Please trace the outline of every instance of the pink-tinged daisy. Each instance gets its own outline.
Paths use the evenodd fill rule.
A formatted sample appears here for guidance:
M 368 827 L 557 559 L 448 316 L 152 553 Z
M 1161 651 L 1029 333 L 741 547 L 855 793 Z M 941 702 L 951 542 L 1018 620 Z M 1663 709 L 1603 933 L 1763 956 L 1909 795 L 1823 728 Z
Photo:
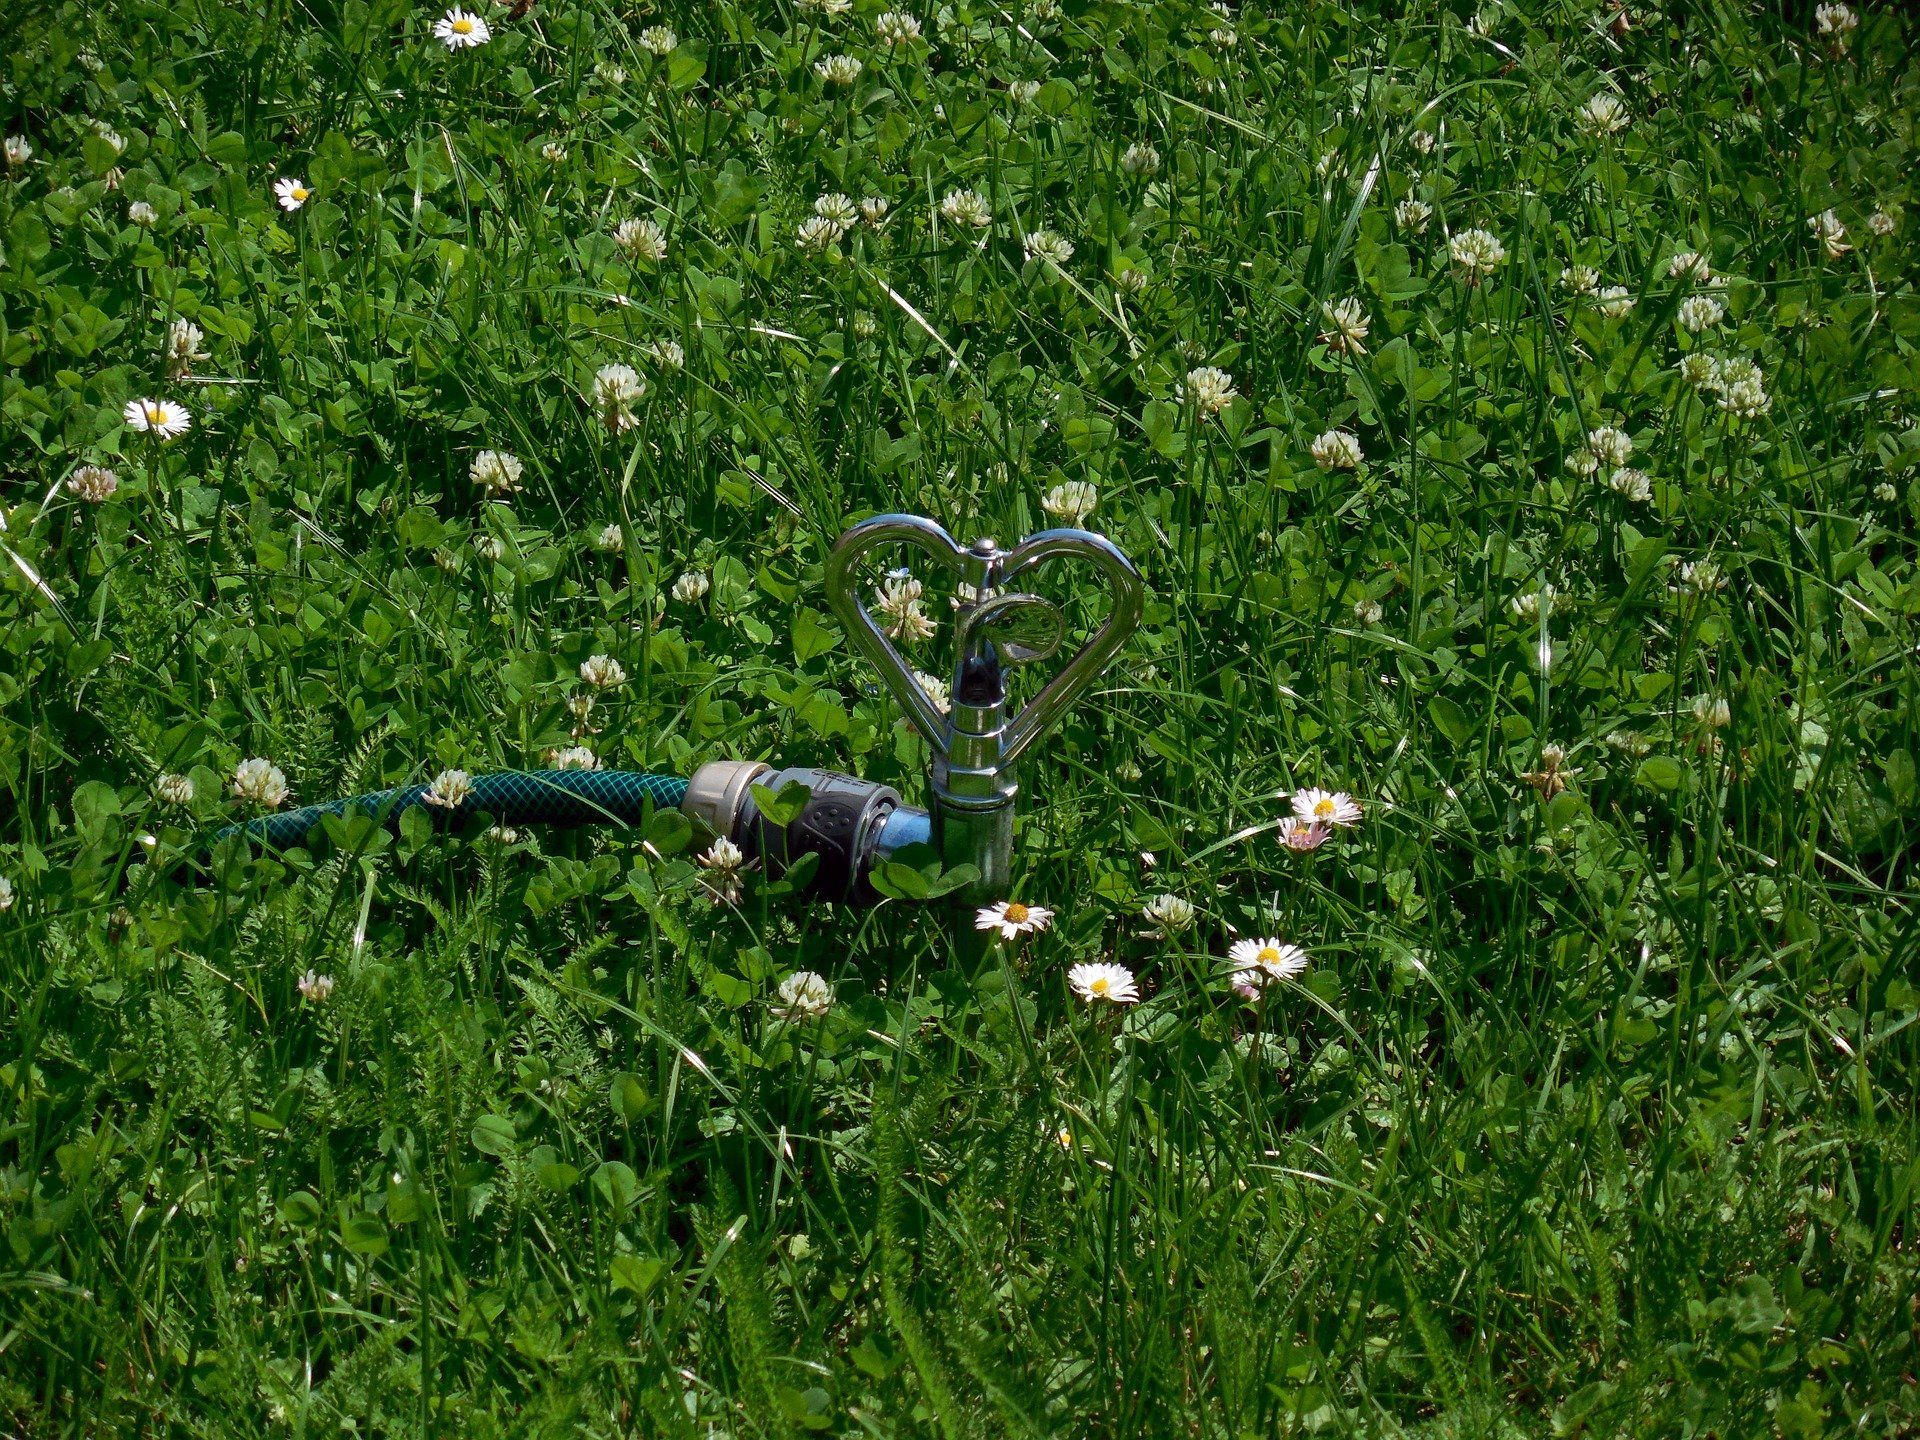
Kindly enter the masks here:
M 153 434 L 163 441 L 172 439 L 186 432 L 191 426 L 191 417 L 184 406 L 170 400 L 138 399 L 127 403 L 123 411 L 124 422 L 136 431 Z
M 1278 833 L 1281 842 L 1287 849 L 1298 852 L 1309 852 L 1318 848 L 1331 837 L 1331 826 L 1317 821 L 1304 820 L 1297 816 L 1290 816 L 1281 820 Z
M 978 910 L 976 916 L 976 928 L 982 930 L 998 930 L 1002 939 L 1013 939 L 1022 934 L 1043 931 L 1050 925 L 1054 912 L 1043 907 L 1027 905 L 1017 901 L 1002 901 Z
M 275 182 L 273 189 L 277 202 L 283 210 L 289 213 L 300 209 L 311 197 L 312 192 L 302 179 L 292 177 L 282 177 Z
M 1068 975 L 1070 986 L 1081 999 L 1089 1003 L 1105 1001 L 1116 1004 L 1134 1003 L 1140 998 L 1133 973 L 1124 966 L 1108 963 L 1082 963 L 1071 968 Z
M 456 7 L 449 10 L 434 26 L 434 34 L 450 51 L 481 46 L 489 42 L 491 33 L 487 22 L 479 16 Z
M 1308 956 L 1298 947 L 1269 937 L 1238 940 L 1229 949 L 1229 959 L 1235 968 L 1236 988 L 1244 991 L 1243 986 L 1262 987 L 1274 981 L 1294 978 L 1307 968 Z
M 1362 812 L 1360 805 L 1347 793 L 1312 788 L 1293 793 L 1291 798 L 1295 816 L 1304 821 L 1342 827 L 1355 825 L 1361 820 Z

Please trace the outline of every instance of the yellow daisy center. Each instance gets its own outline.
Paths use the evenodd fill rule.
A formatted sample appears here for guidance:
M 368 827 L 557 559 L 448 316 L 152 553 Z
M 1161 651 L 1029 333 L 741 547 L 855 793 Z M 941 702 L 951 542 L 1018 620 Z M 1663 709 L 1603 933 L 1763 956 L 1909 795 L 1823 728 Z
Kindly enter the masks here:
M 1336 813 L 1336 805 L 1331 797 L 1320 799 L 1314 806 L 1314 814 L 1319 818 L 1330 818 Z
M 1006 907 L 1004 914 L 1007 921 L 1016 924 L 1022 924 L 1027 922 L 1030 914 L 1029 907 L 1019 902 L 1010 902 Z
M 455 33 L 463 35 L 472 33 L 473 23 L 471 19 L 464 17 L 451 21 L 451 28 Z
M 1093 994 L 1105 996 L 1111 988 L 1111 980 L 1107 977 L 1103 976 L 1094 980 L 1089 988 Z
M 293 199 L 303 202 L 308 198 L 309 192 L 306 187 L 299 185 L 294 185 L 289 192 Z
M 1256 957 L 1257 964 L 1270 965 L 1276 964 L 1282 959 L 1280 950 L 1272 946 L 1261 947 Z
M 149 404 L 146 408 L 146 415 L 149 423 L 157 425 L 163 422 L 166 417 L 165 408 L 158 404 Z

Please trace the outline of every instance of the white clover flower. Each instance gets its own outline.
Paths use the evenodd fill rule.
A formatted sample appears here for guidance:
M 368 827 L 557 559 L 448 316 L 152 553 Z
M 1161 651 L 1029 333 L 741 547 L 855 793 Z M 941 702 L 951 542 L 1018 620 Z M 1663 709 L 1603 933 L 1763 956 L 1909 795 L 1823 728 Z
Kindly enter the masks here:
M 890 206 L 886 198 L 878 195 L 870 195 L 861 199 L 858 207 L 862 218 L 869 226 L 877 228 L 886 220 Z
M 627 675 L 621 663 L 613 657 L 603 654 L 596 654 L 579 665 L 579 675 L 583 682 L 597 689 L 615 688 L 625 683 Z
M 1324 326 L 1319 338 L 1330 350 L 1340 353 L 1364 354 L 1366 350 L 1364 342 L 1370 330 L 1369 320 L 1359 298 L 1348 297 L 1335 302 L 1323 302 L 1321 307 Z
M 1772 402 L 1761 380 L 1751 375 L 1728 381 L 1723 374 L 1718 399 L 1720 408 L 1734 418 L 1742 420 L 1756 419 L 1769 411 Z
M 1184 383 L 1184 398 L 1203 414 L 1216 415 L 1227 407 L 1239 395 L 1233 386 L 1233 378 L 1229 372 L 1215 366 L 1199 366 L 1189 370 Z
M 334 990 L 336 982 L 332 976 L 309 968 L 297 983 L 297 990 L 304 1000 L 314 1004 L 324 1003 Z
M 926 672 L 915 669 L 914 679 L 935 709 L 942 714 L 949 713 L 951 706 L 951 689 L 948 683 Z
M 1628 126 L 1629 117 L 1624 103 L 1613 92 L 1602 90 L 1593 95 L 1576 111 L 1576 124 L 1585 133 L 1596 136 L 1614 135 Z
M 123 411 L 123 421 L 136 432 L 153 434 L 163 441 L 169 441 L 187 432 L 191 427 L 191 417 L 184 406 L 170 400 L 141 399 L 128 402 Z
M 1207 40 L 1212 47 L 1223 50 L 1234 48 L 1238 42 L 1237 32 L 1229 26 L 1220 26 L 1209 30 Z
M 687 571 L 679 576 L 673 584 L 671 593 L 674 600 L 680 604 L 693 605 L 705 598 L 710 589 L 710 579 L 703 571 Z
M 1317 849 L 1331 838 L 1333 828 L 1328 824 L 1317 821 L 1303 820 L 1297 816 L 1287 816 L 1280 820 L 1277 835 L 1282 845 L 1288 850 L 1305 853 Z
M 1362 627 L 1370 627 L 1379 623 L 1384 615 L 1383 607 L 1377 600 L 1364 596 L 1354 601 L 1353 612 L 1355 622 Z
M 1183 898 L 1170 893 L 1158 894 L 1143 907 L 1143 916 L 1163 939 L 1191 928 L 1195 919 L 1194 907 Z
M 1897 227 L 1897 216 L 1886 208 L 1877 208 L 1868 218 L 1866 224 L 1870 232 L 1878 237 L 1884 238 L 1893 234 Z
M 1017 105 L 1023 107 L 1032 103 L 1041 89 L 1041 82 L 1031 79 L 1021 79 L 1010 83 L 1008 87 L 1009 98 Z
M 619 362 L 600 367 L 594 378 L 593 401 L 595 410 L 606 429 L 615 434 L 625 433 L 639 423 L 633 408 L 646 392 L 646 382 L 633 367 Z
M 1694 698 L 1691 708 L 1696 720 L 1704 727 L 1711 729 L 1724 729 L 1730 725 L 1732 716 L 1729 702 L 1723 697 L 1702 694 Z
M 1624 431 L 1612 426 L 1602 426 L 1589 431 L 1586 443 L 1588 449 L 1604 468 L 1613 468 L 1623 464 L 1631 455 L 1634 447 L 1631 438 Z
M 1322 433 L 1311 442 L 1310 452 L 1317 466 L 1325 472 L 1358 470 L 1363 458 L 1360 444 L 1356 436 L 1344 430 L 1334 429 Z
M 992 222 L 992 210 L 986 199 L 973 189 L 957 189 L 949 192 L 941 201 L 939 211 L 942 217 L 951 224 L 977 229 L 984 228 Z
M 1345 792 L 1330 792 L 1322 789 L 1310 788 L 1294 793 L 1291 797 L 1291 805 L 1294 815 L 1302 821 L 1344 827 L 1356 826 L 1362 818 L 1362 806 Z
M 1627 287 L 1617 285 L 1601 288 L 1596 294 L 1597 310 L 1608 319 L 1619 319 L 1624 317 L 1635 307 L 1635 298 Z
M 851 55 L 837 54 L 824 57 L 814 63 L 814 72 L 826 83 L 843 87 L 852 85 L 858 78 L 863 68 L 861 61 Z
M 1709 295 L 1690 295 L 1681 301 L 1677 311 L 1677 318 L 1682 328 L 1692 333 L 1700 333 L 1720 325 L 1725 318 L 1725 307 L 1716 297 Z
M 1056 267 L 1064 266 L 1074 254 L 1074 246 L 1065 237 L 1050 229 L 1039 229 L 1028 233 L 1024 242 L 1025 253 L 1029 259 L 1035 259 L 1050 263 Z
M 1416 152 L 1424 156 L 1433 154 L 1439 143 L 1437 135 L 1431 131 L 1420 129 L 1412 132 L 1409 136 L 1409 143 Z
M 624 547 L 624 533 L 621 525 L 616 522 L 605 525 L 598 533 L 593 542 L 596 549 L 604 553 L 620 552 Z
M 1419 199 L 1410 197 L 1402 200 L 1394 207 L 1395 222 L 1402 228 L 1415 235 L 1425 234 L 1433 212 L 1431 205 Z
M 802 1021 L 820 1018 L 831 1011 L 834 996 L 829 982 L 820 974 L 810 971 L 798 971 L 784 978 L 777 988 L 777 1010 L 785 1019 Z M 809 1252 L 801 1248 L 806 1236 L 795 1236 L 794 1247 L 802 1256 Z
M 1608 486 L 1629 501 L 1642 503 L 1652 500 L 1651 478 L 1644 472 L 1636 468 L 1623 466 L 1613 472 L 1607 479 Z
M 276 200 L 282 210 L 290 213 L 303 207 L 312 196 L 312 192 L 302 179 L 291 177 L 282 177 L 275 182 L 273 189 Z
M 434 36 L 452 51 L 484 45 L 491 39 L 491 31 L 486 21 L 477 15 L 456 7 L 449 10 L 434 26 Z
M 1597 270 L 1586 264 L 1576 264 L 1563 268 L 1560 274 L 1560 284 L 1568 293 L 1578 296 L 1592 296 L 1598 291 L 1600 276 Z
M 1818 35 L 1833 41 L 1843 41 L 1859 24 L 1858 15 L 1849 4 L 1841 3 L 1822 3 L 1816 7 L 1814 14 Z
M 1130 145 L 1121 157 L 1121 167 L 1127 173 L 1133 175 L 1150 175 L 1157 172 L 1161 164 L 1161 156 L 1154 146 L 1144 141 L 1136 141 Z
M 747 857 L 736 844 L 724 835 L 715 839 L 707 850 L 697 857 L 697 863 L 703 871 L 702 881 L 713 904 L 738 904 L 742 895 L 742 877 L 748 865 Z
M 1541 585 L 1537 590 L 1517 595 L 1510 600 L 1510 607 L 1515 617 L 1527 624 L 1534 624 L 1551 613 L 1557 593 L 1554 585 L 1547 583 Z
M 33 155 L 34 147 L 24 135 L 9 135 L 0 149 L 8 169 L 16 169 L 25 165 Z
M 1133 972 L 1125 966 L 1109 963 L 1083 963 L 1072 966 L 1068 973 L 1069 985 L 1079 998 L 1089 1003 L 1104 1002 L 1118 1004 L 1135 1003 L 1140 996 Z
M 656 58 L 663 58 L 673 52 L 679 46 L 679 38 L 673 30 L 665 26 L 651 26 L 642 30 L 636 39 L 640 48 Z
M 1891 481 L 1882 481 L 1875 486 L 1874 491 L 1875 498 L 1884 503 L 1891 504 L 1896 503 L 1900 495 L 1897 488 Z
M 796 227 L 795 246 L 804 252 L 817 254 L 832 249 L 844 233 L 841 227 L 831 220 L 818 216 L 809 216 Z
M 199 348 L 205 337 L 200 327 L 187 320 L 177 318 L 169 324 L 165 349 L 166 376 L 171 379 L 180 379 L 190 374 L 194 363 L 211 358 Z
M 584 746 L 571 746 L 557 748 L 549 751 L 546 758 L 549 768 L 560 770 L 596 771 L 601 768 L 599 760 L 589 748 Z
M 684 369 L 686 362 L 686 352 L 679 342 L 671 339 L 657 339 L 646 344 L 645 353 L 661 371 L 676 372 Z
M 1131 264 L 1127 264 L 1114 276 L 1114 283 L 1117 290 L 1128 295 L 1138 295 L 1144 292 L 1150 282 L 1150 277 L 1147 271 Z
M 196 788 L 192 776 L 176 773 L 163 773 L 156 778 L 153 789 L 155 797 L 161 803 L 179 807 L 189 806 L 195 798 Z
M 570 694 L 565 701 L 565 707 L 572 718 L 581 726 L 586 726 L 596 705 L 596 698 L 592 693 Z
M 884 620 L 882 629 L 890 638 L 917 641 L 931 637 L 937 628 L 924 611 L 922 601 L 924 588 L 920 581 L 903 573 L 894 573 L 883 580 L 877 593 L 876 606 Z
M 1068 480 L 1055 485 L 1047 491 L 1041 502 L 1043 512 L 1067 526 L 1080 527 L 1097 506 L 1098 494 L 1096 487 L 1090 482 L 1082 480 Z
M 1698 593 L 1705 594 L 1725 589 L 1728 582 L 1724 573 L 1716 561 L 1709 557 L 1684 563 L 1679 571 L 1681 585 Z
M 1682 251 L 1673 256 L 1669 262 L 1668 275 L 1670 279 L 1687 280 L 1700 285 L 1706 285 L 1712 281 L 1712 272 L 1710 264 L 1706 257 L 1695 251 Z
M 524 468 L 522 462 L 510 452 L 489 449 L 477 452 L 470 465 L 470 480 L 493 497 L 498 498 L 513 494 L 519 487 Z
M 1839 259 L 1853 248 L 1846 241 L 1846 228 L 1832 208 L 1810 218 L 1807 223 L 1815 236 L 1821 243 L 1828 258 Z
M 566 145 L 558 141 L 548 141 L 542 145 L 540 153 L 543 159 L 554 164 L 562 163 L 570 156 Z
M 1506 251 L 1501 241 L 1489 231 L 1479 228 L 1472 228 L 1457 233 L 1449 239 L 1449 252 L 1452 262 L 1468 285 L 1477 284 L 1505 261 Z
M 439 808 L 456 809 L 463 805 L 473 792 L 473 785 L 468 772 L 457 768 L 449 768 L 439 772 L 422 793 L 421 798 L 424 803 Z
M 1703 351 L 1692 351 L 1682 357 L 1678 367 L 1682 380 L 1694 390 L 1709 390 L 1718 388 L 1720 377 L 1720 362 L 1713 356 Z
M 1060 0 L 1033 0 L 1028 9 L 1031 18 L 1038 23 L 1049 23 L 1059 18 L 1061 11 Z
M 908 13 L 897 11 L 887 11 L 878 16 L 874 23 L 876 37 L 880 43 L 891 49 L 897 49 L 916 42 L 921 39 L 922 29 L 919 19 Z
M 158 222 L 157 212 L 151 204 L 143 200 L 135 200 L 128 205 L 127 216 L 129 222 L 142 228 L 150 228 Z
M 103 503 L 115 494 L 119 485 L 117 474 L 112 469 L 90 465 L 80 467 L 73 472 L 66 482 L 66 488 L 78 499 L 90 504 Z
M 850 197 L 839 193 L 828 193 L 815 199 L 813 208 L 815 216 L 829 221 L 843 234 L 852 229 L 860 217 L 859 208 Z
M 1249 987 L 1256 992 L 1275 982 L 1295 978 L 1307 968 L 1308 958 L 1304 950 L 1273 937 L 1237 940 L 1229 949 L 1229 958 L 1237 985 L 1244 992 Z
M 488 562 L 497 562 L 504 558 L 506 551 L 505 542 L 497 536 L 487 533 L 480 533 L 473 537 L 472 546 L 481 559 Z
M 289 789 L 283 772 L 264 757 L 251 757 L 237 764 L 232 781 L 232 792 L 236 800 L 269 808 L 279 807 L 288 797 Z
M 976 910 L 975 927 L 980 930 L 999 930 L 1001 940 L 1012 940 L 1023 934 L 1037 933 L 1048 928 L 1053 917 L 1053 911 L 1039 906 L 1032 906 L 1016 901 L 1002 901 Z
M 612 233 L 616 244 L 631 257 L 657 262 L 663 260 L 667 252 L 667 240 L 664 232 L 655 221 L 644 218 L 631 218 L 621 222 Z

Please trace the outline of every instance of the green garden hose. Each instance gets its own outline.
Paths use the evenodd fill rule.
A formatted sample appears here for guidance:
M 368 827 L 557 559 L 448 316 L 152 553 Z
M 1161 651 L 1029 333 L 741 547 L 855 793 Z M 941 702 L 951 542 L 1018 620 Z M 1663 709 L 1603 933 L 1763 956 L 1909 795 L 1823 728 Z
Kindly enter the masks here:
M 407 810 L 423 806 L 442 829 L 483 813 L 506 825 L 549 824 L 572 826 L 608 822 L 630 824 L 642 822 L 649 802 L 656 809 L 679 807 L 690 782 L 674 775 L 619 771 L 547 770 L 532 772 L 509 771 L 473 777 L 469 794 L 458 805 L 447 807 L 427 804 L 428 785 L 413 785 L 313 805 L 225 827 L 215 837 L 216 843 L 241 834 L 279 849 L 299 845 L 324 816 L 365 815 L 392 824 Z

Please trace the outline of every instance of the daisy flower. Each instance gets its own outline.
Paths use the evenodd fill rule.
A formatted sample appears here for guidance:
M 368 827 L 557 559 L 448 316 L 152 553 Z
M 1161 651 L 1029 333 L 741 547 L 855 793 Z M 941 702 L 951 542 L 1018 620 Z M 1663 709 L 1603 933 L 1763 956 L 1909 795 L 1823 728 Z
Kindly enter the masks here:
M 1281 842 L 1285 848 L 1297 852 L 1305 853 L 1317 849 L 1331 837 L 1332 830 L 1329 824 L 1303 819 L 1298 816 L 1288 816 L 1280 822 L 1278 833 Z
M 1308 963 L 1307 954 L 1298 947 L 1270 937 L 1238 940 L 1229 949 L 1229 959 L 1234 968 L 1236 981 L 1245 982 L 1257 988 L 1277 980 L 1292 979 L 1304 971 Z
M 978 909 L 976 916 L 976 928 L 982 930 L 998 930 L 1002 939 L 1012 940 L 1025 933 L 1034 933 L 1048 929 L 1054 912 L 1043 907 L 1029 905 L 1016 901 L 1003 901 Z
M 1134 1003 L 1140 997 L 1133 972 L 1122 965 L 1107 963 L 1083 963 L 1072 967 L 1068 974 L 1069 983 L 1076 995 L 1088 1003 L 1104 1001 L 1116 1004 Z
M 456 7 L 449 10 L 434 26 L 434 36 L 451 51 L 485 45 L 491 38 L 490 28 L 484 18 Z
M 302 179 L 292 177 L 282 177 L 274 182 L 273 191 L 277 202 L 282 210 L 290 213 L 303 207 L 311 197 L 312 192 Z
M 1315 787 L 1293 793 L 1291 800 L 1295 816 L 1304 822 L 1344 827 L 1356 825 L 1362 817 L 1362 807 L 1346 792 L 1329 792 Z
M 191 419 L 184 406 L 170 400 L 141 399 L 128 402 L 123 411 L 124 422 L 137 432 L 154 434 L 163 441 L 171 440 L 185 433 L 191 426 Z

